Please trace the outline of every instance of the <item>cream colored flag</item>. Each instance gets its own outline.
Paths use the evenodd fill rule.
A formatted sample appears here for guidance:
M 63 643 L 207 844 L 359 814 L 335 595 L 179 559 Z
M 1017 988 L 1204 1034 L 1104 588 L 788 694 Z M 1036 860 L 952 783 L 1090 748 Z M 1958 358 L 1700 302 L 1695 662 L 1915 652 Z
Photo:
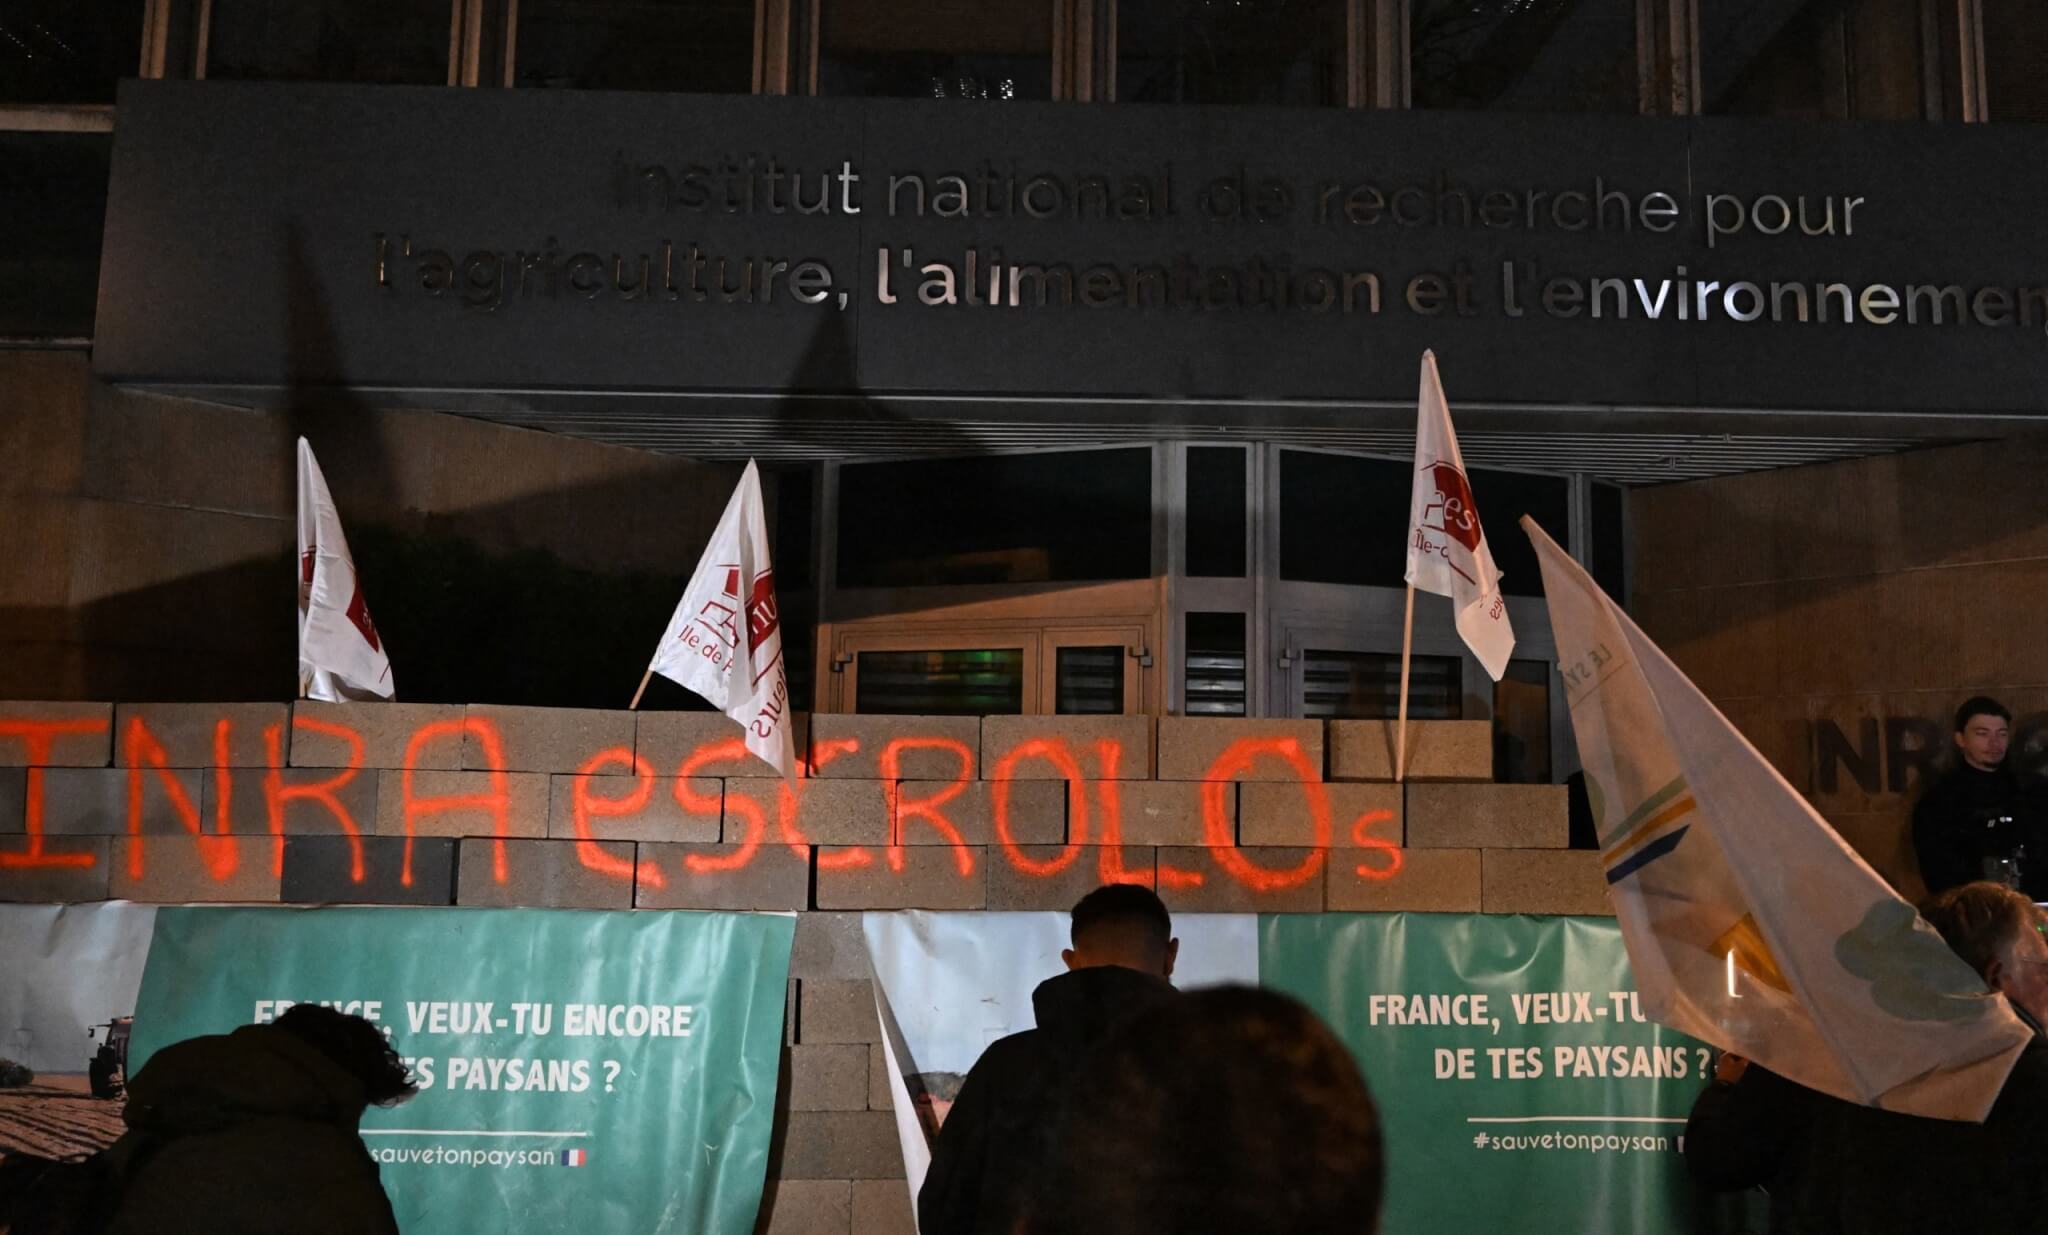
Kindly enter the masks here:
M 699 694 L 744 727 L 746 748 L 794 781 L 796 773 L 790 706 L 782 648 L 782 636 L 758 469 L 751 459 L 707 546 L 650 664 L 650 669 Z
M 1825 822 L 1566 553 L 1529 518 L 1522 519 L 1540 559 L 1561 674 L 1599 832 L 1605 873 L 1642 999 L 1657 1022 L 1743 1055 L 1795 1082 L 1850 1101 L 1916 1115 L 1981 1122 L 2033 1032 Z

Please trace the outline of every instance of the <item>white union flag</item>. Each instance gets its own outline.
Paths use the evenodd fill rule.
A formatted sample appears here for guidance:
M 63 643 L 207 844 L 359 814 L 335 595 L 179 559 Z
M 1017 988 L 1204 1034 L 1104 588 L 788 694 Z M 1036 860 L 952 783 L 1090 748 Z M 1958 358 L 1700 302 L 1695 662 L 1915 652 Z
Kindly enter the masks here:
M 396 692 L 389 661 L 370 615 L 331 494 L 309 444 L 301 437 L 297 446 L 297 488 L 299 696 L 324 701 L 393 699 Z
M 744 727 L 746 748 L 792 780 L 796 772 L 779 616 L 758 469 L 750 460 L 663 636 L 649 668 L 703 697 Z
M 1413 588 L 1452 598 L 1458 633 L 1495 682 L 1501 679 L 1515 643 L 1499 585 L 1500 573 L 1489 550 L 1464 467 L 1432 352 L 1425 352 L 1422 358 L 1415 461 L 1405 579 Z

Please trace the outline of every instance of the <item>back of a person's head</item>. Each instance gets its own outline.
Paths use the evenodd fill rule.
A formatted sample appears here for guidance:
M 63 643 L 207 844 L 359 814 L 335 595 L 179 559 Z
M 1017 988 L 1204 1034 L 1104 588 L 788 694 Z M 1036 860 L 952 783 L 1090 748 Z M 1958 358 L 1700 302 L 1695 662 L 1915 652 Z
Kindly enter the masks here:
M 1154 1007 L 1119 1028 L 1076 1078 L 1063 1134 L 1043 1177 L 1026 1230 L 1033 1235 L 1365 1235 L 1377 1228 L 1383 1173 L 1380 1129 L 1370 1093 L 1350 1053 L 1312 1012 L 1292 998 L 1256 988 L 1229 986 L 1192 992 Z
M 1958 886 L 1933 897 L 1920 907 L 1921 916 L 1939 933 L 1952 950 L 1982 976 L 1989 977 L 1992 968 L 2025 930 L 2035 928 L 2041 919 L 2037 907 L 2022 894 L 2001 884 L 1981 881 Z
M 1074 954 L 1088 964 L 1117 964 L 1158 972 L 1169 958 L 1172 935 L 1171 918 L 1161 899 L 1150 889 L 1135 884 L 1110 884 L 1098 888 L 1084 896 L 1072 909 L 1070 935 Z
M 368 1104 L 388 1107 L 402 1102 L 417 1092 L 417 1086 L 396 1050 L 373 1022 L 320 1005 L 300 1003 L 289 1008 L 275 1019 L 274 1026 L 309 1044 L 361 1083 Z

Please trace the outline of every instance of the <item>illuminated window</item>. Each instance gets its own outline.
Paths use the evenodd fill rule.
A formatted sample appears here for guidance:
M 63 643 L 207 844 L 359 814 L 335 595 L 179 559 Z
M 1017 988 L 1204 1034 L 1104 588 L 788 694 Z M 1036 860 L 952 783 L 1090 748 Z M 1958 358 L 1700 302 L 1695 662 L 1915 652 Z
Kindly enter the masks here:
M 1246 647 L 1246 622 L 1242 613 L 1190 612 L 1186 616 L 1186 634 L 1184 652 L 1184 714 L 1192 716 L 1243 716 L 1247 714 Z
M 1024 695 L 1024 652 L 1019 648 L 860 652 L 856 658 L 858 678 L 855 711 L 866 714 L 953 715 L 1021 714 Z
M 1303 716 L 1313 718 L 1394 719 L 1399 713 L 1400 656 L 1396 653 L 1309 649 L 1303 652 Z M 1459 719 L 1462 715 L 1461 658 L 1454 656 L 1413 656 L 1411 661 L 1408 716 L 1413 719 Z
M 1055 651 L 1055 713 L 1060 714 L 1122 714 L 1125 710 L 1125 662 L 1128 654 L 1123 646 L 1060 646 Z

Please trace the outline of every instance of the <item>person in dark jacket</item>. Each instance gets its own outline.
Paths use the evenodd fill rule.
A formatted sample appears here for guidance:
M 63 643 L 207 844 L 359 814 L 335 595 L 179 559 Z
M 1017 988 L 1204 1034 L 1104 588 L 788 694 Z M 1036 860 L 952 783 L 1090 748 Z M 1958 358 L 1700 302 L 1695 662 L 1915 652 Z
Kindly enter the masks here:
M 271 1022 L 180 1042 L 159 1050 L 130 1081 L 124 1118 L 131 1130 L 109 1151 L 119 1184 L 119 1200 L 107 1229 L 112 1235 L 396 1235 L 397 1225 L 375 1163 L 357 1131 L 367 1106 L 396 1104 L 416 1091 L 408 1072 L 382 1033 L 371 1022 L 323 1007 L 300 1003 Z
M 1956 713 L 1954 736 L 1957 764 L 1924 792 L 1913 812 L 1913 841 L 1922 877 L 1930 897 L 1969 882 L 1998 877 L 2001 861 L 2011 861 L 2010 873 L 2035 900 L 2048 899 L 2048 849 L 2036 795 L 2026 792 L 2007 761 L 2011 714 L 2000 702 L 1980 695 L 1967 700 Z
M 1038 1166 L 1051 1156 L 1055 1126 L 1067 1100 L 1073 1078 L 1111 1029 L 1127 1018 L 1174 996 L 1169 980 L 1179 950 L 1167 911 L 1154 892 L 1134 885 L 1108 885 L 1089 893 L 1072 909 L 1071 948 L 1061 953 L 1069 971 L 1041 983 L 1032 994 L 1037 1028 L 1005 1037 L 989 1046 L 969 1072 L 934 1142 L 931 1164 L 918 1196 L 918 1218 L 921 1235 L 1012 1235 L 1036 1184 Z
M 1076 1080 L 1057 1154 L 1046 1163 L 1021 1235 L 1372 1235 L 1378 1225 L 1384 1170 L 1382 1134 L 1374 1101 L 1350 1051 L 1313 1012 L 1290 996 L 1250 987 L 1226 986 L 1192 992 L 1155 1005 L 1116 1028 Z

